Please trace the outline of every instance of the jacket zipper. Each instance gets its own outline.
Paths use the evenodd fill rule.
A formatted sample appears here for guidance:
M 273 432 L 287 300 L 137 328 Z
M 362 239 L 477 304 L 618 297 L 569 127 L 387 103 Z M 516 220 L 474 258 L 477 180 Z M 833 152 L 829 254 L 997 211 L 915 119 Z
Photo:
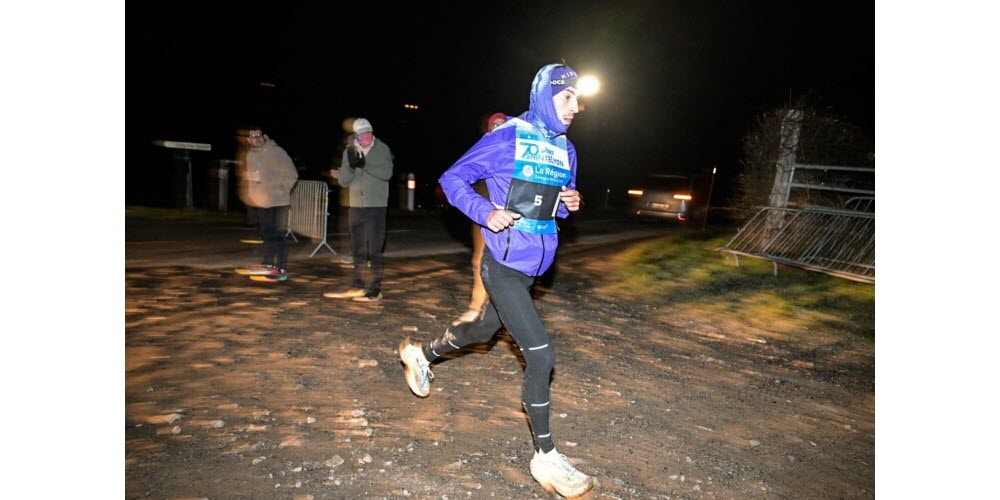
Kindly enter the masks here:
M 544 261 L 545 253 L 544 234 L 539 234 L 540 239 L 541 237 L 542 248 L 543 252 L 542 252 L 538 267 L 537 267 L 535 275 L 537 276 L 539 273 L 542 265 Z
M 506 245 L 503 260 L 506 262 L 508 258 L 509 253 L 510 241 L 510 227 L 506 230 L 508 231 L 506 241 Z
M 506 238 L 506 245 L 503 260 L 505 263 L 508 259 L 510 244 L 510 235 L 512 230 L 512 226 L 506 229 L 507 233 Z M 503 209 L 506 211 L 508 210 L 510 194 L 508 187 L 508 192 Z
M 364 177 L 363 173 L 359 172 L 356 172 L 356 175 L 359 175 L 360 179 L 358 180 L 360 181 L 359 190 L 361 194 L 361 207 L 366 207 L 365 202 L 366 202 L 365 198 L 364 187 Z

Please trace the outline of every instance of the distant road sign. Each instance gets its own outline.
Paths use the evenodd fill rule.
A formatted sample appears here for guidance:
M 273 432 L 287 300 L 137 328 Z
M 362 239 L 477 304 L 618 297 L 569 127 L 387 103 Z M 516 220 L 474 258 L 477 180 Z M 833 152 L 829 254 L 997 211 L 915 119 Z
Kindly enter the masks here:
M 209 151 L 211 150 L 211 144 L 189 142 L 173 141 L 158 140 L 153 142 L 153 144 L 159 146 L 167 148 L 188 150 Z

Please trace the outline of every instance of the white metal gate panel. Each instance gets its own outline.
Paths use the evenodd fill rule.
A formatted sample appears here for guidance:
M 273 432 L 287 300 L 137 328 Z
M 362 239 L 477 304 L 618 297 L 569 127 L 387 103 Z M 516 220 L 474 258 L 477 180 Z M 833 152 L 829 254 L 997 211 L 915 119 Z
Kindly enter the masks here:
M 326 246 L 334 255 L 338 254 L 327 243 L 327 225 L 329 194 L 328 184 L 324 181 L 300 181 L 296 183 L 291 193 L 291 200 L 288 218 L 288 234 L 296 233 L 320 241 L 309 257 L 313 257 L 320 248 Z

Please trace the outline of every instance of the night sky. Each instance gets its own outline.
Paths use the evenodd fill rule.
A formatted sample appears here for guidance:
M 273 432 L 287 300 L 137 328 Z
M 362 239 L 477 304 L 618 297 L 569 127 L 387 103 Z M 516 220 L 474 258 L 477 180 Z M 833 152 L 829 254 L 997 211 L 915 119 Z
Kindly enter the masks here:
M 874 10 L 870 3 L 788 2 L 651 2 L 551 3 L 475 2 L 463 7 L 369 2 L 320 7 L 230 5 L 147 2 L 127 16 L 127 189 L 134 189 L 150 139 L 169 139 L 213 143 L 213 156 L 231 156 L 236 128 L 247 122 L 259 123 L 309 173 L 328 168 L 342 137 L 341 122 L 350 115 L 370 118 L 376 133 L 396 154 L 396 171 L 414 171 L 422 181 L 432 181 L 479 138 L 482 119 L 497 110 L 513 115 L 527 110 L 530 81 L 542 65 L 563 59 L 581 74 L 597 74 L 603 90 L 589 100 L 568 133 L 579 154 L 579 187 L 591 199 L 610 186 L 616 193 L 651 171 L 708 172 L 717 164 L 723 195 L 736 177 L 741 141 L 754 116 L 806 94 L 874 136 Z M 420 111 L 405 110 L 404 104 L 418 104 Z

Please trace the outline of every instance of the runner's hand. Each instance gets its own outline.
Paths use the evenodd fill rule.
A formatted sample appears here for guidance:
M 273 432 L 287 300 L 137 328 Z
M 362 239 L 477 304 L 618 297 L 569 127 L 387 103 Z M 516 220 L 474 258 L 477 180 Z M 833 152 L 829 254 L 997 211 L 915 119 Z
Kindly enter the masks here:
M 516 220 L 521 218 L 520 214 L 502 209 L 496 209 L 491 211 L 487 219 L 487 227 L 493 232 L 497 233 L 514 224 Z
M 579 192 L 574 189 L 569 189 L 564 185 L 560 194 L 560 199 L 571 213 L 579 210 L 580 204 L 582 202 L 582 198 Z

